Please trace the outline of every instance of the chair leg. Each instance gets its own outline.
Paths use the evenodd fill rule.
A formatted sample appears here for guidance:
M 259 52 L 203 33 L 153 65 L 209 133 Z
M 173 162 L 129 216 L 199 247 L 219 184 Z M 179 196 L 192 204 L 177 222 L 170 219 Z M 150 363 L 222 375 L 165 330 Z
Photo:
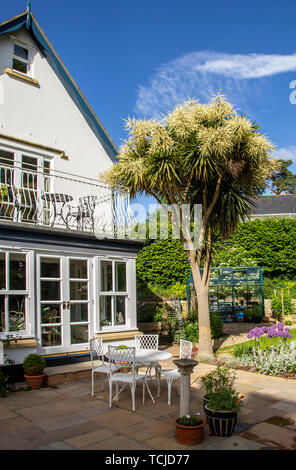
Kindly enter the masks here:
M 145 394 L 146 382 L 144 378 L 143 383 L 143 404 L 145 404 Z
M 104 391 L 104 375 L 102 372 L 101 377 L 101 391 Z
M 94 388 L 94 372 L 92 369 L 91 374 L 91 393 L 93 397 L 95 393 L 94 390 L 95 386 Z
M 160 390 L 161 384 L 160 385 L 161 377 L 160 369 L 158 368 L 155 369 L 157 382 L 158 388 L 158 399 L 160 396 Z
M 135 385 L 133 382 L 131 385 L 132 401 L 132 406 L 134 413 L 135 411 Z
M 112 408 L 112 391 L 113 385 L 112 380 L 109 380 L 109 408 Z

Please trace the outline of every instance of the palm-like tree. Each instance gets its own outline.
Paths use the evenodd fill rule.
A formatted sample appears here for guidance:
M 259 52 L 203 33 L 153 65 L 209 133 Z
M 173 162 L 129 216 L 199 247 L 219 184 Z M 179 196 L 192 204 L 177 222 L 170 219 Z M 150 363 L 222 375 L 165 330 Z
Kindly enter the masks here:
M 224 237 L 229 236 L 235 229 L 240 220 L 245 220 L 252 211 L 252 199 L 263 192 L 268 179 L 277 165 L 270 155 L 273 147 L 266 137 L 258 132 L 258 127 L 252 123 L 244 116 L 238 114 L 230 103 L 221 95 L 217 95 L 209 104 L 202 105 L 192 100 L 186 101 L 183 106 L 178 106 L 161 121 L 128 119 L 126 126 L 130 137 L 124 143 L 118 156 L 118 163 L 104 175 L 105 180 L 116 188 L 124 187 L 129 189 L 132 197 L 141 194 L 152 195 L 163 206 L 189 204 L 192 209 L 195 204 L 202 204 L 202 217 L 198 248 L 188 233 L 188 229 L 180 223 L 176 211 L 172 210 L 172 222 L 179 227 L 182 242 L 188 242 L 186 247 L 193 275 L 193 279 L 198 301 L 199 319 L 199 353 L 213 356 L 210 328 L 210 320 L 208 298 L 213 239 L 218 233 Z

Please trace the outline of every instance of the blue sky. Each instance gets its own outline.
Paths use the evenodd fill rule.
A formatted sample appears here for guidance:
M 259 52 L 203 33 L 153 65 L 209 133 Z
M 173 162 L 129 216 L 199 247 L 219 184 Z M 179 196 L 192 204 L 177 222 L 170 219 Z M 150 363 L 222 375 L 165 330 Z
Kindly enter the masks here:
M 152 0 L 146 2 L 135 0 L 83 0 L 32 0 L 32 10 L 41 26 L 118 147 L 125 136 L 123 120 L 129 116 L 150 116 L 165 112 L 189 96 L 204 102 L 219 90 L 243 112 L 260 125 L 262 130 L 277 147 L 276 156 L 295 160 L 292 168 L 296 173 L 296 105 L 290 103 L 290 83 L 296 79 L 296 53 L 295 30 L 296 3 L 289 1 L 256 1 L 240 2 L 231 0 L 204 2 L 193 0 Z M 11 0 L 1 4 L 1 21 L 17 14 L 26 8 L 26 0 Z

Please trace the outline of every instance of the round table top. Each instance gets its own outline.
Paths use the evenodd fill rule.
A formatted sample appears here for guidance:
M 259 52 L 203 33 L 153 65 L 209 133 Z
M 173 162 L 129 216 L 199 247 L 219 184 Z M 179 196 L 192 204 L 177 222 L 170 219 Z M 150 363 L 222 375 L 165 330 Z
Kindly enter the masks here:
M 168 352 L 159 350 L 141 349 L 135 351 L 135 362 L 159 362 L 168 360 L 172 358 L 172 354 Z
M 172 354 L 168 352 L 159 350 L 141 349 L 136 349 L 135 354 L 135 362 L 159 362 L 168 360 L 172 358 Z M 104 355 L 108 358 L 108 352 Z

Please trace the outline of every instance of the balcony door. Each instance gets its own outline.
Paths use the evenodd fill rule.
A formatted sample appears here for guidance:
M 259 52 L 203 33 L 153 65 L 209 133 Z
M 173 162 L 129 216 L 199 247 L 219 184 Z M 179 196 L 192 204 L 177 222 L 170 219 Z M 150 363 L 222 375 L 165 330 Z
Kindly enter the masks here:
M 91 258 L 77 257 L 39 255 L 37 259 L 38 264 L 37 268 L 39 283 L 37 294 L 39 309 L 39 352 L 43 354 L 50 354 L 80 351 L 88 349 L 89 339 L 92 335 L 93 329 L 92 319 L 90 313 L 93 304 L 92 293 L 92 275 L 93 263 Z

